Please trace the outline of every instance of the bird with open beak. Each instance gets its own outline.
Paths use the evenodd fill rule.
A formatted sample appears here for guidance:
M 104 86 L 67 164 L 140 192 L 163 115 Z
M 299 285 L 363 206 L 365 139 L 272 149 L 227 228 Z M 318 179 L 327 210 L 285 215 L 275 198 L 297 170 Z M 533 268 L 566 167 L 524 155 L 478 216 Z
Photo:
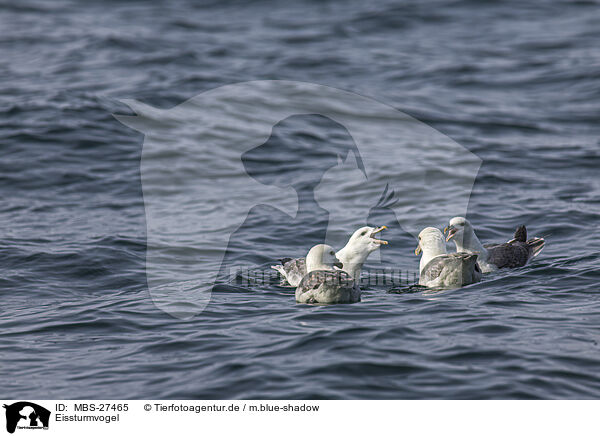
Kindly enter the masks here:
M 370 254 L 378 249 L 383 245 L 388 245 L 387 241 L 379 239 L 375 236 L 387 228 L 386 226 L 376 227 L 365 226 L 356 230 L 350 238 L 347 244 L 335 254 L 344 265 L 343 270 L 347 272 L 354 280 L 359 280 L 363 265 Z
M 381 247 L 381 245 L 388 245 L 387 241 L 379 239 L 376 236 L 388 227 L 385 226 L 375 227 L 366 226 L 360 228 L 353 233 L 344 247 L 335 254 L 344 265 L 343 270 L 347 272 L 354 280 L 359 280 L 363 265 L 370 254 Z M 297 286 L 307 272 L 305 258 L 287 258 L 282 260 L 282 265 L 275 265 L 271 267 L 279 272 L 291 286 Z

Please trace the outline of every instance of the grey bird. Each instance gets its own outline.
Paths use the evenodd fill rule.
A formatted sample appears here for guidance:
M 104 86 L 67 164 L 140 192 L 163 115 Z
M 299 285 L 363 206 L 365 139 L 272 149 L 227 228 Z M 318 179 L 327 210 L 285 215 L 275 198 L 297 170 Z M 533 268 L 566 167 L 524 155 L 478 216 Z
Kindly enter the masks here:
M 340 269 L 334 269 L 334 267 L 342 268 L 342 264 L 335 255 L 335 252 L 331 246 L 324 244 L 320 244 L 313 247 L 309 252 L 306 257 L 307 274 L 305 275 L 296 289 L 295 295 L 297 303 L 308 303 L 312 304 L 316 303 L 325 304 L 354 303 L 360 301 L 361 292 L 357 284 L 348 273 Z
M 444 229 L 444 233 L 447 233 L 446 241 L 452 240 L 456 246 L 457 252 L 478 254 L 478 264 L 484 273 L 494 271 L 501 268 L 514 268 L 523 266 L 543 250 L 545 243 L 545 239 L 538 237 L 527 239 L 527 231 L 524 225 L 518 227 L 514 234 L 514 238 L 505 243 L 495 244 L 482 244 L 476 235 L 473 227 L 469 221 L 463 217 L 454 217 L 449 221 L 449 226 Z
M 416 255 L 422 255 L 420 262 L 420 275 L 419 284 L 426 287 L 448 289 L 457 288 L 481 281 L 481 271 L 477 264 L 477 255 L 466 253 L 447 253 L 443 234 L 438 228 L 428 227 L 421 231 L 418 237 L 419 243 L 415 251 Z

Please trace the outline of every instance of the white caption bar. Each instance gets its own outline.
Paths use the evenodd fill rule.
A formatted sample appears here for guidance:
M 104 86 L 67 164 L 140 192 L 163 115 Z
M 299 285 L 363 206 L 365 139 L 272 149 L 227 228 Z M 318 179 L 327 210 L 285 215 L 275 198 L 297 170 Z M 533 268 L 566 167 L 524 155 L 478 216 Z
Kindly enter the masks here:
M 431 435 L 438 434 L 468 436 L 520 434 L 537 435 L 599 435 L 598 419 L 599 401 L 309 401 L 262 400 L 202 401 L 155 400 L 131 401 L 58 401 L 13 399 L 1 401 L 4 406 L 0 420 L 3 434 L 14 434 L 20 436 L 81 435 L 162 434 L 238 434 L 268 436 L 320 434 L 330 431 L 334 434 L 351 435 L 382 434 Z M 43 429 L 43 433 L 34 432 Z

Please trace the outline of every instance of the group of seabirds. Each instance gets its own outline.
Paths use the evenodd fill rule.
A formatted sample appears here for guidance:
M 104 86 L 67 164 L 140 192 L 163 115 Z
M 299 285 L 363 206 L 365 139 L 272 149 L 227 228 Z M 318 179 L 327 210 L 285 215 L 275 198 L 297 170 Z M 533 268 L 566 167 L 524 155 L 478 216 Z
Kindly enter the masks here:
M 527 231 L 525 226 L 519 226 L 510 240 L 504 243 L 483 245 L 478 238 L 471 223 L 465 217 L 455 217 L 450 220 L 443 232 L 433 227 L 424 228 L 418 235 L 418 245 L 415 251 L 416 256 L 421 255 L 419 285 L 437 289 L 452 289 L 479 282 L 483 274 L 503 268 L 514 268 L 523 266 L 531 259 L 537 256 L 544 247 L 545 239 L 536 237 L 527 240 Z M 360 301 L 361 291 L 358 285 L 363 265 L 370 254 L 389 242 L 376 238 L 387 226 L 375 227 L 366 226 L 355 231 L 342 249 L 336 252 L 330 245 L 319 244 L 312 247 L 305 258 L 282 259 L 281 264 L 271 266 L 282 275 L 283 282 L 296 288 L 295 295 L 297 303 L 321 304 L 354 303 Z M 456 253 L 448 253 L 445 244 L 452 240 L 456 248 Z

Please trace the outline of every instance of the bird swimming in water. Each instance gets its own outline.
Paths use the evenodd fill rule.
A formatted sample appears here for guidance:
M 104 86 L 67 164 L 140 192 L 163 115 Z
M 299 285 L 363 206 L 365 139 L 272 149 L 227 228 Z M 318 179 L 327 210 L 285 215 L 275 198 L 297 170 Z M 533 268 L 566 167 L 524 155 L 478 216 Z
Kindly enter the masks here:
M 518 227 L 514 234 L 514 238 L 505 243 L 497 244 L 482 244 L 476 235 L 473 227 L 469 221 L 463 217 L 455 217 L 450 220 L 448 227 L 444 228 L 444 233 L 447 233 L 446 241 L 452 240 L 455 244 L 457 252 L 478 254 L 478 263 L 483 273 L 491 272 L 501 268 L 514 268 L 523 266 L 531 259 L 537 256 L 544 247 L 545 241 L 543 238 L 535 237 L 528 240 L 526 227 L 523 225 Z
M 319 244 L 311 248 L 306 257 L 306 263 L 307 273 L 301 280 L 296 289 L 295 295 L 297 303 L 318 303 L 325 304 L 348 303 L 354 303 L 360 301 L 361 292 L 357 284 L 348 273 L 340 269 L 335 269 L 334 267 L 342 268 L 342 264 L 336 256 L 334 250 L 331 246 L 324 244 Z
M 380 248 L 381 245 L 388 245 L 387 241 L 377 239 L 376 235 L 387 228 L 386 226 L 376 227 L 365 226 L 360 228 L 353 233 L 344 247 L 336 253 L 337 258 L 344 264 L 343 270 L 347 272 L 354 280 L 359 281 L 363 265 L 370 253 Z M 307 273 L 306 262 L 305 258 L 285 258 L 281 260 L 281 265 L 273 265 L 272 268 L 278 271 L 291 286 L 297 286 Z
M 435 288 L 441 288 L 448 289 L 460 287 L 481 281 L 481 271 L 477 264 L 477 255 L 466 253 L 447 253 L 444 236 L 438 228 L 428 227 L 421 231 L 418 237 L 419 242 L 415 252 L 416 255 L 421 255 L 419 285 Z

